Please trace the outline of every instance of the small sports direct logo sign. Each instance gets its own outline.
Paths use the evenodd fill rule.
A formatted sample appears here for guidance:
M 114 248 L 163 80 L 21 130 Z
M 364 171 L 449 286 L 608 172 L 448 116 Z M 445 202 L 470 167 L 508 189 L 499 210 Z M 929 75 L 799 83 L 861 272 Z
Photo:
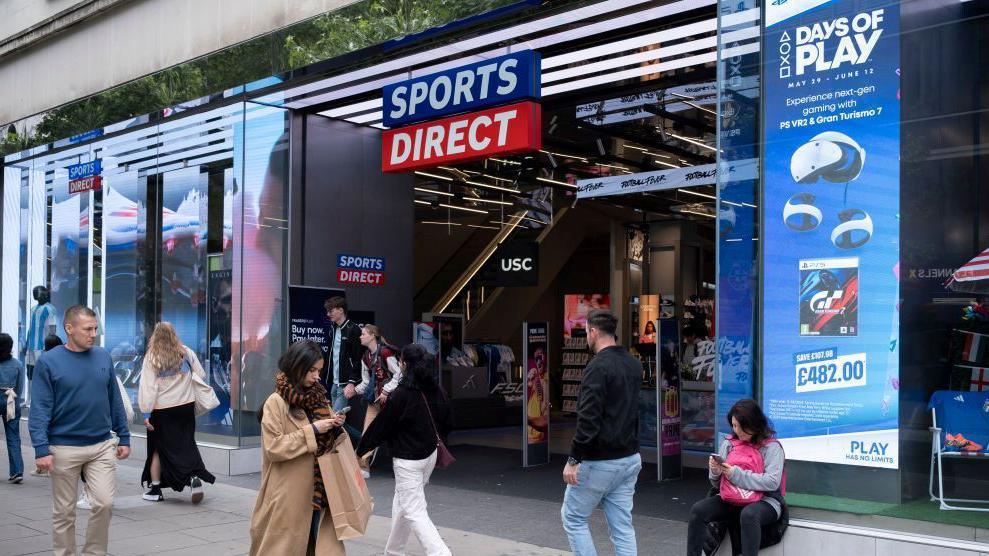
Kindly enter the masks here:
M 385 258 L 338 254 L 337 259 L 337 281 L 346 284 L 354 284 L 374 286 L 381 286 L 385 284 Z

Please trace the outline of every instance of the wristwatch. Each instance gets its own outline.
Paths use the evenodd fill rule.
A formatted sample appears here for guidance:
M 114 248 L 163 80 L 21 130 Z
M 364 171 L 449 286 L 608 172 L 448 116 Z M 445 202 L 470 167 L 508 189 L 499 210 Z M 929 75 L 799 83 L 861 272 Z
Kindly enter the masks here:
M 569 456 L 567 460 L 567 465 L 576 466 L 580 464 L 581 462 L 572 456 Z

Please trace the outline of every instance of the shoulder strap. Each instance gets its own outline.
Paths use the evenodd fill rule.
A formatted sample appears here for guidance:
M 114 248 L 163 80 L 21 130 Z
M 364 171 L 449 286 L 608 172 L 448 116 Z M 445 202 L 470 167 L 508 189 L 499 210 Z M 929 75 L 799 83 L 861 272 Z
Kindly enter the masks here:
M 420 393 L 430 418 L 431 423 L 434 429 L 434 433 L 439 443 L 441 440 L 436 424 L 431 411 L 429 403 L 426 397 L 424 392 L 420 390 Z

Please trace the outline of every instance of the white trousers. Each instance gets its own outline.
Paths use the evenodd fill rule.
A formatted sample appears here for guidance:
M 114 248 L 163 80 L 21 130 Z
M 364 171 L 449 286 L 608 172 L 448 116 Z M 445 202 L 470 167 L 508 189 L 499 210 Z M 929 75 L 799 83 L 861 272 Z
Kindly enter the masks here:
M 386 556 L 403 556 L 406 552 L 405 547 L 411 533 L 415 533 L 427 556 L 450 556 L 451 552 L 444 542 L 428 515 L 424 491 L 424 486 L 428 481 L 435 466 L 437 455 L 435 451 L 427 458 L 422 460 L 409 460 L 393 458 L 393 469 L 395 477 L 395 491 L 393 501 L 391 528 L 385 551 Z

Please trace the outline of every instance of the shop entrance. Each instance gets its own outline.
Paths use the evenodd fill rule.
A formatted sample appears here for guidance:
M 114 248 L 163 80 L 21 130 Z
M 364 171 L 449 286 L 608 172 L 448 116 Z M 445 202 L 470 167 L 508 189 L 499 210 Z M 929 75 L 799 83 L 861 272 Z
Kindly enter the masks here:
M 543 150 L 536 154 L 493 159 L 416 173 L 416 315 L 443 313 L 457 316 L 456 324 L 440 323 L 438 331 L 449 336 L 450 351 L 443 350 L 447 387 L 457 406 L 457 444 L 519 450 L 524 443 L 548 440 L 552 454 L 569 453 L 581 373 L 589 355 L 582 340 L 588 311 L 608 307 L 621 318 L 620 340 L 643 361 L 643 390 L 640 402 L 641 443 L 645 460 L 656 462 L 660 398 L 655 390 L 665 385 L 678 389 L 665 397 L 666 410 L 683 420 L 676 450 L 708 454 L 714 445 L 714 326 L 716 217 L 714 171 L 714 84 L 704 71 L 658 78 L 655 84 L 636 84 L 544 103 Z M 532 244 L 538 252 L 538 268 L 524 285 L 511 285 L 491 263 L 500 261 L 497 248 L 487 260 L 477 264 L 492 244 L 520 252 Z M 533 396 L 540 396 L 533 372 L 546 372 L 551 423 L 548 432 L 522 426 L 524 388 Z M 522 322 L 549 322 L 546 369 L 533 353 L 523 362 Z M 487 395 L 475 388 L 480 378 Z

